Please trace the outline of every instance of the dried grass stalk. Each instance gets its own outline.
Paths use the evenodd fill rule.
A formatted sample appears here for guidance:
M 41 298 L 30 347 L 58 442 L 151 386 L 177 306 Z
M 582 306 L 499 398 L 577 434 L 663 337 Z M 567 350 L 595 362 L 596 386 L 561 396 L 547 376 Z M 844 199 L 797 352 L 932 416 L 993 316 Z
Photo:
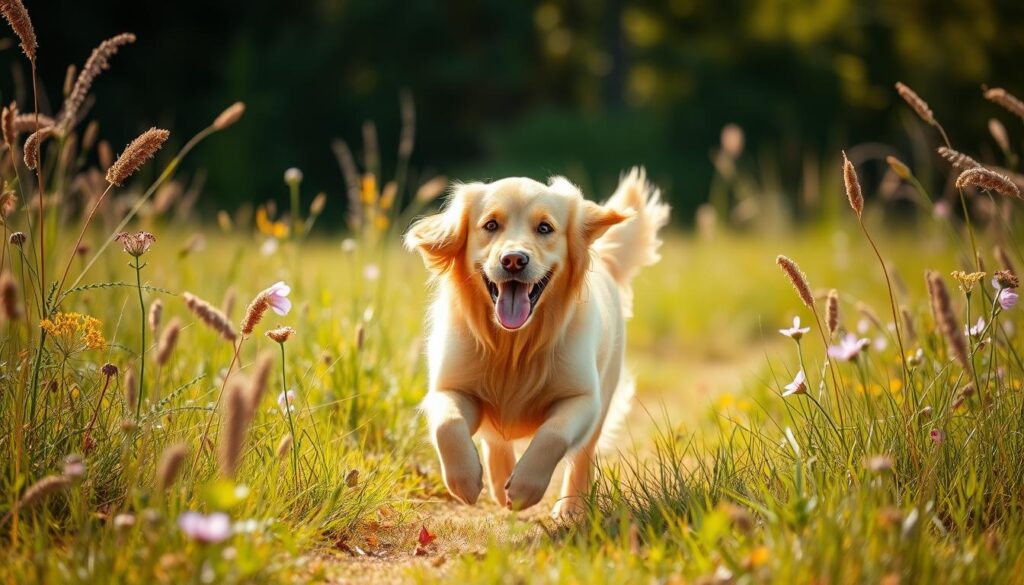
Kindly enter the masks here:
M 182 443 L 178 443 L 170 446 L 163 451 L 158 465 L 156 478 L 158 489 L 162 491 L 167 489 L 172 486 L 177 477 L 188 454 L 188 446 Z
M 136 38 L 134 34 L 128 33 L 123 33 L 104 41 L 94 50 L 86 62 L 64 104 L 60 121 L 62 128 L 67 129 L 74 125 L 79 111 L 87 96 L 96 77 L 103 71 L 109 69 L 109 59 L 116 54 L 121 46 L 134 42 Z
M 26 8 L 21 0 L 0 0 L 0 11 L 11 27 L 19 38 L 22 50 L 30 61 L 35 61 L 38 46 L 34 28 Z
M 158 365 L 163 366 L 168 362 L 173 352 L 179 337 L 182 326 L 181 320 L 175 317 L 168 324 L 160 338 L 156 358 Z
M 29 170 L 35 170 L 39 164 L 41 147 L 43 142 L 52 135 L 54 129 L 51 125 L 50 127 L 41 128 L 30 135 L 24 145 L 24 161 Z
M 125 180 L 133 174 L 160 149 L 169 136 L 168 130 L 154 128 L 148 130 L 131 142 L 108 170 L 105 180 L 114 185 L 121 186 Z
M 1009 178 L 994 171 L 984 168 L 974 168 L 963 171 L 956 180 L 956 188 L 961 189 L 972 186 L 996 192 L 1006 196 L 1021 197 L 1019 188 Z
M 944 282 L 939 274 L 933 271 L 929 271 L 926 276 L 933 313 L 940 330 L 945 338 L 949 352 L 961 365 L 966 370 L 971 370 L 966 341 L 963 333 L 954 314 L 949 294 Z
M 950 148 L 943 146 L 937 149 L 939 155 L 949 162 L 953 167 L 961 171 L 976 168 L 982 168 L 981 164 L 971 157 L 965 154 Z
M 220 311 L 207 302 L 188 292 L 182 294 L 186 307 L 197 317 L 213 330 L 217 332 L 227 341 L 232 342 L 236 340 L 238 335 L 228 318 Z
M 895 87 L 900 96 L 915 112 L 921 119 L 932 126 L 936 126 L 937 124 L 932 111 L 928 105 L 919 95 L 906 85 L 901 82 L 896 82 Z
M 1002 88 L 991 88 L 984 91 L 984 97 L 990 101 L 999 105 L 1008 111 L 1024 119 L 1024 103 L 1019 99 Z
M 809 284 L 804 274 L 795 262 L 783 255 L 778 255 L 775 262 L 778 264 L 792 284 L 801 300 L 807 307 L 813 311 L 815 303 Z

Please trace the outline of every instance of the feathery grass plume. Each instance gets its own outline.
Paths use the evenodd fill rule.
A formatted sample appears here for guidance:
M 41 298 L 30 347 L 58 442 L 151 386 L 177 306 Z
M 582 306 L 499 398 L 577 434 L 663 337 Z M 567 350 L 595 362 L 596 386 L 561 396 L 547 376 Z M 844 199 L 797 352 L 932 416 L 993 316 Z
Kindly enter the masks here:
M 224 415 L 225 423 L 222 434 L 219 438 L 219 460 L 221 473 L 228 477 L 233 477 L 237 471 L 240 461 L 246 435 L 251 419 L 250 401 L 244 381 L 240 376 L 234 379 L 227 389 L 224 404 Z
M 20 316 L 20 309 L 17 302 L 17 285 L 15 280 L 11 273 L 5 271 L 0 276 L 0 306 L 2 306 L 2 313 L 5 318 L 10 321 L 17 320 Z
M 1021 198 L 1020 190 L 1010 179 L 994 171 L 984 168 L 974 168 L 963 171 L 956 180 L 956 187 L 963 190 L 965 187 L 972 186 L 996 192 L 1008 197 L 1014 197 Z
M 11 27 L 19 38 L 22 50 L 30 61 L 35 61 L 38 44 L 33 26 L 27 10 L 21 0 L 0 0 L 0 11 Z
M 791 282 L 803 303 L 810 309 L 814 310 L 815 302 L 808 282 L 804 274 L 795 262 L 783 255 L 778 255 L 776 259 L 777 263 Z
M 188 454 L 188 448 L 186 444 L 182 443 L 178 443 L 170 446 L 165 449 L 162 454 L 157 468 L 156 481 L 157 488 L 162 491 L 167 489 L 172 486 L 175 481 Z
M 18 114 L 17 103 L 12 101 L 9 106 L 4 107 L 0 116 L 0 125 L 5 143 L 10 149 L 14 148 L 17 138 L 17 132 L 15 128 L 15 122 Z
M 890 169 L 899 177 L 904 180 L 908 180 L 911 176 L 911 172 L 908 166 L 897 158 L 893 156 L 887 156 L 885 160 Z
M 291 434 L 292 433 L 288 433 L 282 437 L 277 447 L 276 451 L 276 455 L 279 459 L 283 458 L 287 455 L 291 448 L 293 443 L 293 438 Z
M 159 339 L 156 360 L 157 364 L 161 366 L 165 365 L 169 360 L 175 348 L 182 326 L 181 320 L 176 317 L 170 321 Z
M 101 168 L 109 168 L 113 163 L 113 152 L 109 142 L 106 140 L 100 140 L 97 146 L 97 155 Z
M 984 91 L 984 97 L 990 101 L 999 105 L 1008 111 L 1024 119 L 1024 103 L 1019 99 L 1002 88 L 991 88 Z
M 189 292 L 184 292 L 182 297 L 187 308 L 197 317 L 213 330 L 217 332 L 227 341 L 233 342 L 237 339 L 238 335 L 228 318 L 220 311 L 207 302 Z
M 30 135 L 24 145 L 24 161 L 29 170 L 35 170 L 39 164 L 41 147 L 43 142 L 53 133 L 54 128 L 50 126 L 41 128 Z
M 845 151 L 842 152 L 843 160 L 843 173 L 845 189 L 852 209 L 856 212 L 859 219 L 862 216 L 864 201 L 860 184 L 854 167 L 847 157 Z
M 76 77 L 77 70 L 74 64 L 70 64 L 67 68 L 63 88 L 63 95 L 65 98 L 71 94 Z
M 1013 262 L 1011 261 L 1010 257 L 1000 245 L 996 245 L 993 250 L 993 254 L 1003 269 L 1011 272 L 1016 273 Z
M 236 123 L 243 115 L 245 111 L 245 104 L 239 101 L 234 103 L 217 116 L 212 126 L 216 130 L 222 130 Z
M 124 377 L 124 384 L 125 398 L 130 410 L 134 410 L 136 406 L 138 398 L 138 389 L 134 366 L 129 366 L 126 371 Z
M 1005 127 L 999 120 L 993 118 L 988 120 L 988 127 L 990 134 L 1002 151 L 1009 152 L 1010 148 L 1008 133 Z
M 915 112 L 921 119 L 930 125 L 938 125 L 932 111 L 926 102 L 915 92 L 909 87 L 901 82 L 896 82 L 895 87 L 900 96 Z
M 981 164 L 971 157 L 954 149 L 943 146 L 937 149 L 938 154 L 946 160 L 955 168 L 961 171 L 976 168 L 982 168 Z
M 967 344 L 962 330 L 959 326 L 953 311 L 951 301 L 945 284 L 938 272 L 930 271 L 926 274 L 927 284 L 932 306 L 933 314 L 939 328 L 946 340 L 949 351 L 965 370 L 970 370 L 970 362 L 968 357 Z
M 838 293 L 836 289 L 833 289 L 829 291 L 826 302 L 826 321 L 830 335 L 834 336 L 838 330 L 839 324 L 839 306 Z
M 75 122 L 81 107 L 85 101 L 95 79 L 102 71 L 109 69 L 109 59 L 116 54 L 121 46 L 134 42 L 136 38 L 134 34 L 128 33 L 123 33 L 104 41 L 92 52 L 78 76 L 73 88 L 65 100 L 60 120 L 61 127 L 65 130 L 69 129 Z
M 169 136 L 169 131 L 153 127 L 146 131 L 130 143 L 114 163 L 109 168 L 106 175 L 106 180 L 113 185 L 121 186 L 125 180 L 133 174 L 160 149 Z
M 17 505 L 18 509 L 26 508 L 40 502 L 49 496 L 57 492 L 67 489 L 72 483 L 71 479 L 63 475 L 49 475 L 40 479 L 28 488 L 24 492 Z
M 269 378 L 271 374 L 273 362 L 273 354 L 270 352 L 263 352 L 258 358 L 248 388 L 247 394 L 249 402 L 249 407 L 253 414 L 257 411 L 268 386 Z
M 904 330 L 907 334 L 909 340 L 913 341 L 918 337 L 914 326 L 913 317 L 909 310 L 906 307 L 900 306 L 900 312 L 904 326 Z
M 162 300 L 156 298 L 151 305 L 148 317 L 148 323 L 151 330 L 155 333 L 159 330 L 164 306 Z
M 254 330 L 259 323 L 270 306 L 265 294 L 261 292 L 252 301 L 247 308 L 241 324 L 241 332 L 243 336 L 249 336 Z
M 13 120 L 13 129 L 16 135 L 27 132 L 34 132 L 37 128 L 41 128 L 54 125 L 54 119 L 48 116 L 42 115 L 38 115 L 38 125 L 35 114 L 17 114 Z

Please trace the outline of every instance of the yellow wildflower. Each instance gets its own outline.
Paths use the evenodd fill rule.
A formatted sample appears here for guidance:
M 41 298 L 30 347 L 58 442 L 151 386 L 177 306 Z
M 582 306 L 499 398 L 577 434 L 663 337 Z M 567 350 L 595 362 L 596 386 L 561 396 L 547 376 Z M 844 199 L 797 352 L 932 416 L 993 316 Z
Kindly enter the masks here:
M 951 275 L 959 284 L 960 289 L 966 294 L 970 294 L 978 282 L 985 276 L 985 272 L 977 272 L 967 273 L 959 270 L 951 272 Z
M 265 206 L 261 206 L 257 209 L 256 216 L 256 224 L 259 231 L 264 234 L 278 239 L 282 239 L 287 237 L 289 233 L 289 228 L 287 223 L 282 221 L 271 221 Z
M 378 195 L 376 177 L 371 173 L 367 173 L 362 177 L 361 192 L 361 199 L 364 204 L 371 205 L 376 202 Z
M 69 356 L 80 351 L 102 349 L 106 347 L 107 343 L 101 332 L 102 323 L 94 317 L 73 312 L 69 313 L 59 312 L 51 319 L 44 319 L 40 321 L 40 327 L 54 338 L 54 342 L 65 356 Z

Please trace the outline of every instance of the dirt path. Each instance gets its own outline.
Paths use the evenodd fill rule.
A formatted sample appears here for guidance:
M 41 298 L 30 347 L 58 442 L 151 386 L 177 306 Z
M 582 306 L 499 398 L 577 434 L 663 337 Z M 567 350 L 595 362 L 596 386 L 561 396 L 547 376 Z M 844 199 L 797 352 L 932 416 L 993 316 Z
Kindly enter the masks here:
M 412 521 L 385 531 L 357 536 L 352 541 L 317 554 L 314 569 L 323 570 L 322 577 L 333 583 L 409 583 L 415 574 L 442 578 L 456 559 L 467 554 L 481 554 L 489 545 L 521 549 L 558 526 L 547 516 L 555 499 L 553 486 L 544 501 L 530 510 L 515 514 L 497 506 L 485 491 L 476 507 L 464 506 L 448 500 L 423 502 Z M 639 372 L 637 402 L 627 420 L 624 449 L 632 442 L 637 447 L 654 432 L 664 412 L 675 423 L 694 429 L 715 399 L 725 393 L 737 394 L 745 384 L 751 383 L 763 362 L 763 348 L 727 361 L 706 361 L 670 360 L 647 354 L 635 355 L 634 370 Z M 417 546 L 419 532 L 424 525 L 435 538 L 427 547 Z

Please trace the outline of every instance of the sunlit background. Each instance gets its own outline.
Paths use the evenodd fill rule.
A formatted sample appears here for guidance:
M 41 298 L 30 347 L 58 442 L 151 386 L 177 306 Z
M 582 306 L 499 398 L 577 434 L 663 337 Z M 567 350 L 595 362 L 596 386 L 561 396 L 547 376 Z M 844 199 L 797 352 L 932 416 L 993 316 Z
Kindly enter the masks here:
M 997 149 L 984 128 L 1000 109 L 980 97 L 985 84 L 1024 94 L 1019 58 L 1024 45 L 1024 3 L 998 0 L 794 2 L 783 0 L 629 2 L 616 0 L 535 3 L 526 11 L 519 2 L 294 0 L 286 3 L 181 0 L 171 3 L 50 0 L 35 8 L 61 17 L 37 17 L 44 113 L 56 110 L 69 59 L 80 67 L 99 39 L 132 30 L 139 40 L 113 58 L 118 75 L 103 75 L 94 88 L 91 118 L 104 121 L 100 132 L 116 149 L 153 124 L 169 128 L 178 146 L 235 99 L 245 101 L 249 110 L 230 140 L 210 140 L 184 165 L 187 173 L 205 172 L 202 210 L 287 197 L 281 173 L 293 165 L 305 171 L 304 198 L 323 191 L 340 203 L 328 205 L 325 225 L 341 225 L 345 185 L 332 144 L 344 139 L 364 166 L 365 121 L 375 126 L 383 175 L 393 177 L 404 113 L 415 125 L 408 187 L 438 174 L 461 179 L 565 173 L 597 199 L 607 193 L 621 169 L 635 163 L 645 163 L 677 207 L 676 221 L 690 222 L 696 206 L 712 196 L 717 171 L 712 163 L 723 126 L 732 122 L 743 129 L 744 155 L 739 162 L 758 180 L 752 188 L 778 193 L 795 208 L 816 193 L 825 154 L 871 141 L 893 145 L 906 158 L 928 159 L 930 151 L 912 148 L 914 135 L 924 130 L 891 88 L 900 79 L 924 96 L 960 147 L 984 154 Z M 9 38 L 2 52 L 2 97 L 28 103 L 27 64 Z M 1019 125 L 1010 128 L 1012 139 L 1021 140 Z

